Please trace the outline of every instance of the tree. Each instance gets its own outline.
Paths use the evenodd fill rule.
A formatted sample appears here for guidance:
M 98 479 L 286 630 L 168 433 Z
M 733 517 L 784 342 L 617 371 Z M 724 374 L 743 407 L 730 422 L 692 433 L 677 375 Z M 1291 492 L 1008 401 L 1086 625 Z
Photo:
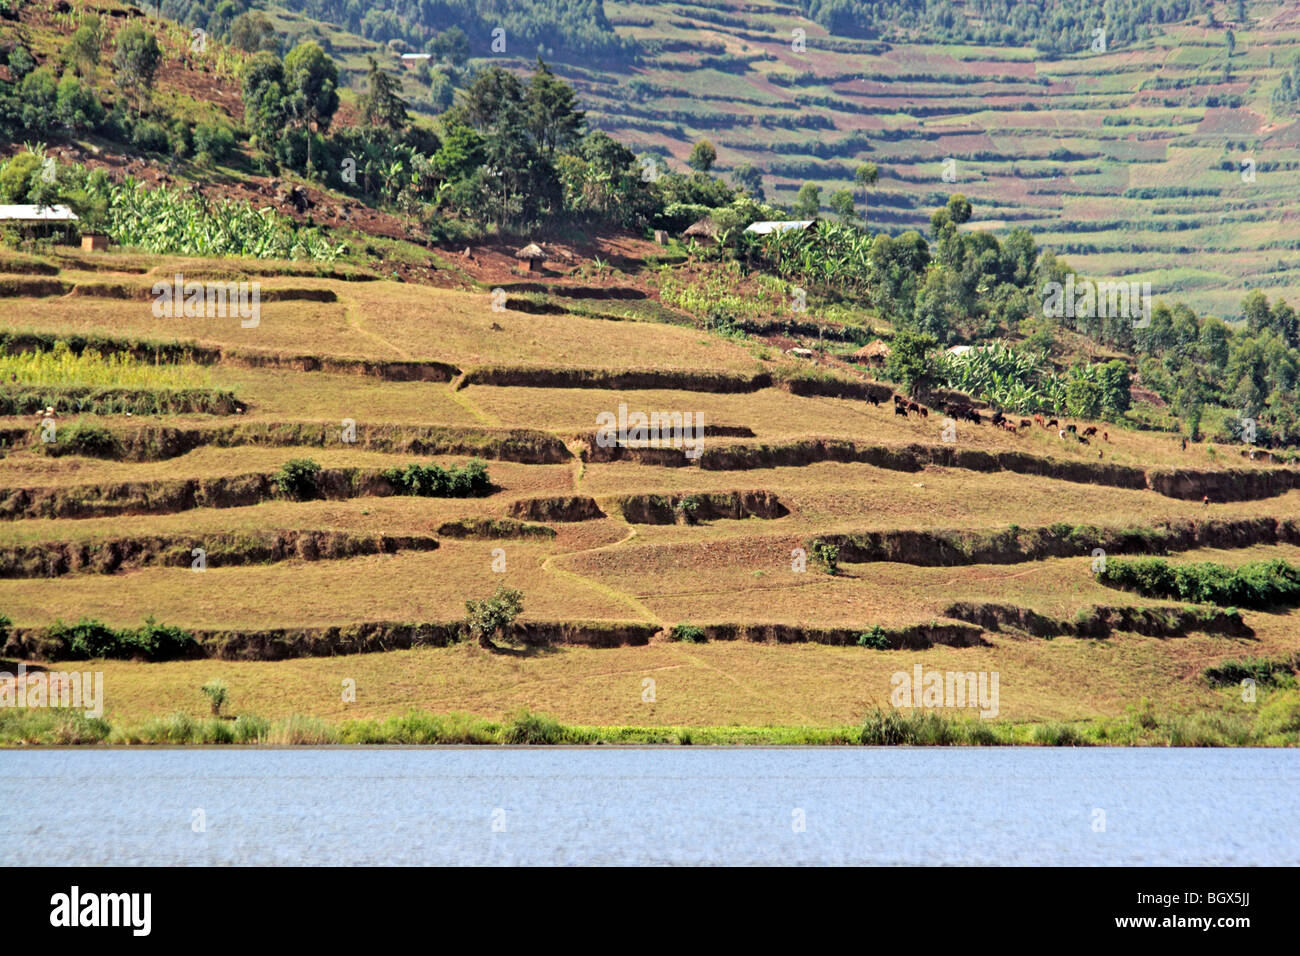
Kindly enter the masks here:
M 268 52 L 261 52 L 250 58 L 245 65 L 242 77 L 242 96 L 244 107 L 244 121 L 249 128 L 255 145 L 268 152 L 286 127 L 288 120 L 285 97 L 285 81 L 283 65 L 276 56 Z
M 1113 419 L 1118 419 L 1130 407 L 1131 401 L 1130 387 L 1131 383 L 1131 372 L 1126 361 L 1116 359 L 1101 365 L 1097 370 L 1098 382 L 1100 387 L 1102 410 Z
M 527 121 L 529 129 L 540 149 L 548 158 L 556 151 L 569 148 L 581 137 L 586 114 L 576 109 L 576 95 L 571 86 L 556 77 L 539 56 L 536 69 L 530 82 L 526 98 Z
M 495 650 L 496 646 L 492 639 L 500 634 L 511 625 L 523 609 L 523 594 L 518 590 L 499 585 L 492 597 L 480 600 L 466 600 L 466 607 L 468 617 L 466 626 L 471 636 L 478 640 L 479 646 L 486 649 Z
M 0 168 L 0 200 L 6 203 L 21 204 L 27 202 L 29 190 L 42 166 L 42 158 L 29 150 L 16 155 Z
M 562 188 L 554 166 L 535 137 L 529 98 L 518 78 L 507 70 L 494 66 L 479 72 L 470 87 L 464 92 L 461 105 L 453 108 L 443 120 L 446 125 L 464 124 L 478 132 L 482 141 L 482 162 L 470 185 L 457 187 L 458 201 L 463 211 L 500 227 L 509 224 L 521 225 L 537 221 L 542 212 L 557 207 L 562 200 Z
M 739 188 L 743 190 L 756 200 L 760 202 L 764 201 L 764 194 L 761 171 L 751 163 L 745 162 L 736 166 L 731 173 L 732 182 Z
M 938 347 L 938 340 L 931 334 L 909 330 L 899 330 L 890 342 L 890 353 L 886 360 L 885 371 L 890 380 L 902 384 L 912 396 L 930 380 L 934 372 L 933 352 Z
M 82 132 L 96 129 L 104 120 L 105 113 L 94 90 L 82 83 L 72 73 L 66 73 L 57 88 L 57 104 L 56 111 L 59 122 L 74 132 Z
M 131 23 L 121 28 L 117 33 L 113 62 L 115 80 L 123 90 L 131 92 L 136 100 L 138 115 L 142 110 L 142 101 L 152 88 L 162 57 L 160 48 L 154 36 L 137 23 Z
M 880 234 L 873 239 L 869 260 L 869 271 L 872 302 L 887 316 L 896 321 L 905 321 L 911 318 L 920 279 L 930 261 L 929 247 L 924 238 L 913 229 L 897 237 Z
M 972 203 L 962 194 L 957 193 L 950 195 L 946 208 L 952 222 L 959 225 L 969 221 L 973 213 Z
M 831 209 L 840 219 L 846 225 L 854 222 L 857 218 L 854 204 L 852 191 L 848 188 L 844 187 L 832 193 L 829 198 L 828 202 Z
M 820 211 L 821 202 L 820 198 L 821 187 L 811 182 L 805 182 L 797 193 L 794 208 L 794 214 L 802 219 L 816 219 Z
M 96 68 L 100 62 L 102 37 L 102 25 L 99 17 L 92 12 L 85 16 L 64 47 L 64 60 L 79 76 L 93 80 Z
M 400 84 L 393 76 L 382 70 L 374 56 L 368 56 L 369 68 L 367 92 L 359 99 L 363 122 L 368 127 L 397 131 L 406 126 L 409 121 L 406 104 L 399 95 Z
M 716 149 L 708 139 L 701 139 L 694 146 L 687 161 L 691 168 L 701 173 L 708 173 L 716 162 L 717 158 Z
M 857 167 L 854 177 L 855 184 L 862 188 L 864 207 L 864 219 L 867 218 L 868 198 L 868 188 L 876 184 L 878 180 L 878 169 L 873 162 L 865 162 Z
M 463 66 L 469 59 L 470 49 L 468 37 L 459 26 L 453 26 L 430 40 L 426 46 L 426 51 L 436 58 L 453 66 Z
M 235 17 L 230 28 L 230 42 L 234 47 L 248 53 L 253 53 L 262 51 L 278 53 L 280 46 L 280 41 L 276 35 L 272 21 L 261 11 L 249 10 Z
M 435 69 L 428 72 L 429 98 L 430 106 L 437 112 L 441 113 L 450 108 L 454 100 L 454 85 L 446 73 L 441 69 Z
M 286 113 L 306 135 L 307 144 L 306 167 L 309 174 L 312 168 L 311 147 L 314 132 L 326 133 L 339 104 L 337 67 L 316 43 L 309 41 L 298 44 L 285 58 L 284 65 Z

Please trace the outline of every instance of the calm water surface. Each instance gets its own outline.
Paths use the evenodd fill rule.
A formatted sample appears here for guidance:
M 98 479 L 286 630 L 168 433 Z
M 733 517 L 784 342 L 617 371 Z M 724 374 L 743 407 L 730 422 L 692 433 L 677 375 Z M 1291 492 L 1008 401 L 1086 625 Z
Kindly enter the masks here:
M 0 823 L 10 835 L 0 852 L 4 865 L 63 864 L 1056 864 L 1103 865 L 1300 864 L 1300 754 L 1278 750 L 1074 749 L 765 749 L 633 749 L 371 748 L 8 751 L 0 754 Z

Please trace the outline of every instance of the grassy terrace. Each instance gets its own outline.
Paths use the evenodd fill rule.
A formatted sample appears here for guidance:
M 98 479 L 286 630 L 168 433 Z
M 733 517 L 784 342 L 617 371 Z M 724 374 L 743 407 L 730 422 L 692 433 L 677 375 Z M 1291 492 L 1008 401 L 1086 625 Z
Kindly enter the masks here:
M 289 660 L 95 661 L 105 674 L 108 718 L 119 741 L 169 739 L 149 719 L 206 712 L 198 686 L 217 676 L 230 685 L 231 711 L 281 722 L 298 713 L 328 726 L 299 734 L 282 729 L 256 739 L 351 739 L 342 722 L 394 720 L 411 710 L 471 713 L 492 724 L 483 739 L 501 740 L 519 707 L 540 711 L 573 728 L 565 740 L 853 740 L 870 708 L 888 705 L 891 674 L 914 666 L 1001 674 L 1001 739 L 1034 742 L 1040 724 L 1077 721 L 1086 735 L 1114 734 L 1146 697 L 1158 714 L 1141 739 L 1170 742 L 1176 722 L 1199 712 L 1242 723 L 1255 742 L 1283 742 L 1293 690 L 1264 692 L 1282 714 L 1266 731 L 1232 694 L 1201 677 L 1205 667 L 1250 655 L 1281 659 L 1300 650 L 1297 610 L 1244 611 L 1236 631 L 1206 624 L 1208 611 L 1105 587 L 1090 573 L 1091 547 L 1036 560 L 928 563 L 932 539 L 1091 525 L 1114 530 L 1223 522 L 1223 546 L 1179 546 L 1169 559 L 1233 564 L 1273 557 L 1300 563 L 1300 541 L 1265 537 L 1300 512 L 1300 490 L 1215 501 L 999 470 L 821 461 L 746 469 L 603 459 L 584 448 L 599 412 L 618 408 L 703 411 L 707 423 L 755 437 L 709 436 L 704 447 L 750 449 L 823 437 L 890 449 L 940 445 L 939 417 L 903 419 L 860 400 L 795 396 L 780 383 L 801 366 L 782 354 L 677 325 L 491 311 L 487 296 L 388 282 L 293 277 L 267 281 L 310 283 L 334 300 L 265 302 L 260 326 L 242 330 L 236 321 L 154 320 L 144 300 L 48 296 L 2 300 L 7 330 L 191 343 L 214 351 L 203 363 L 159 362 L 148 375 L 188 375 L 238 396 L 243 412 L 223 415 L 61 415 L 58 428 L 100 426 L 141 454 L 53 455 L 39 443 L 35 415 L 0 420 L 11 441 L 0 460 L 0 494 L 22 489 L 74 498 L 133 483 L 149 495 L 166 483 L 273 474 L 291 458 L 312 458 L 324 468 L 379 471 L 416 462 L 460 466 L 482 447 L 493 489 L 485 497 L 433 498 L 373 494 L 298 501 L 277 495 L 240 506 L 81 518 L 15 518 L 0 522 L 0 555 L 141 548 L 146 556 L 116 572 L 81 566 L 53 576 L 0 577 L 0 610 L 22 634 L 86 616 L 123 628 L 146 617 L 199 632 L 241 635 L 251 647 L 272 628 L 288 630 Z M 1179 447 L 1166 434 L 1109 428 L 1110 442 L 1078 446 L 1034 426 L 1015 436 L 986 425 L 959 428 L 957 450 L 1021 453 L 1077 466 L 1101 464 L 1206 472 L 1226 488 L 1267 467 L 1243 460 L 1235 448 Z M 571 638 L 490 653 L 466 644 L 341 654 L 307 640 L 331 628 L 459 622 L 467 599 L 486 597 L 500 583 L 523 591 L 525 625 L 573 627 Z M 295 364 L 249 367 L 232 354 L 453 364 L 459 371 L 569 366 L 611 372 L 650 367 L 695 377 L 692 388 L 461 386 L 458 374 L 431 381 L 385 381 L 382 367 L 307 372 Z M 227 554 L 287 533 L 418 538 L 388 552 L 307 553 L 292 547 L 243 562 L 214 557 L 203 574 L 154 556 L 206 546 Z M 841 562 L 839 574 L 792 570 L 792 551 L 824 535 L 927 532 L 909 542 L 911 561 Z M 983 605 L 1005 605 L 1055 621 L 1154 619 L 1159 636 L 1111 626 L 1101 637 L 1046 636 L 972 621 Z M 780 504 L 762 517 L 646 523 L 686 496 Z M 773 376 L 773 385 L 743 392 L 698 391 L 701 375 Z M 669 640 L 677 623 L 713 629 L 705 644 Z M 462 537 L 453 524 L 498 521 L 500 537 Z M 856 634 L 881 626 L 895 650 L 855 646 Z M 412 439 L 432 435 L 458 451 L 410 452 Z M 188 447 L 168 451 L 159 428 L 198 435 Z M 363 438 L 355 447 L 341 442 L 342 419 L 356 419 Z M 614 647 L 585 647 L 592 635 L 622 628 Z M 563 501 L 577 496 L 595 505 L 571 521 Z M 143 282 L 120 256 L 107 261 L 124 281 Z M 550 529 L 554 536 L 523 535 L 513 516 Z M 357 702 L 339 699 L 343 679 L 357 681 Z M 656 680 L 656 702 L 641 701 L 644 679 Z M 6 723 L 0 741 L 25 739 Z M 1217 743 L 1245 739 L 1215 730 Z M 281 437 L 254 441 L 263 428 Z

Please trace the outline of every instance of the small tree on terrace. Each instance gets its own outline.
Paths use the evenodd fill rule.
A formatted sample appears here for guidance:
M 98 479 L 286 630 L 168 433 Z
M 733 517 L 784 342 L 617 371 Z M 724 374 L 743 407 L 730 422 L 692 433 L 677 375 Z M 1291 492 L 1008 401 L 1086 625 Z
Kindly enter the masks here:
M 699 172 L 706 173 L 712 168 L 717 159 L 717 153 L 715 148 L 709 140 L 703 139 L 695 144 L 688 159 L 688 165 Z
M 499 585 L 492 597 L 481 600 L 466 600 L 466 607 L 468 615 L 467 625 L 470 635 L 477 639 L 480 646 L 487 649 L 497 648 L 492 638 L 503 633 L 523 610 L 523 594 L 518 590 Z
M 934 367 L 932 353 L 938 345 L 938 340 L 932 334 L 907 330 L 898 330 L 890 343 L 891 350 L 886 362 L 886 373 L 890 379 L 905 386 L 909 394 L 915 395 L 918 389 L 927 383 L 932 376 Z

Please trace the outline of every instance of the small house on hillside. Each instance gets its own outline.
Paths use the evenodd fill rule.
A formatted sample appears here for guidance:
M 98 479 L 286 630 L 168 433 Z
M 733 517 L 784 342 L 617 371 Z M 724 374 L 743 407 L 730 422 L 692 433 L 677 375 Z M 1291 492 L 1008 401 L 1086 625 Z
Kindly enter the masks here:
M 746 227 L 745 232 L 760 235 L 765 235 L 773 233 L 781 233 L 793 231 L 804 232 L 816 229 L 816 220 L 793 220 L 791 221 L 765 221 L 755 222 Z
M 75 228 L 78 218 L 67 205 L 0 205 L 0 227 L 15 227 L 25 237 L 69 236 Z
M 515 258 L 526 261 L 527 265 L 527 271 L 532 272 L 538 271 L 546 256 L 544 251 L 537 243 L 530 243 L 515 253 Z
M 851 355 L 852 361 L 863 364 L 881 366 L 891 353 L 890 346 L 882 340 L 876 340 L 861 348 Z
M 683 238 L 693 238 L 717 241 L 719 234 L 719 229 L 716 222 L 709 215 L 692 224 L 683 234 Z

